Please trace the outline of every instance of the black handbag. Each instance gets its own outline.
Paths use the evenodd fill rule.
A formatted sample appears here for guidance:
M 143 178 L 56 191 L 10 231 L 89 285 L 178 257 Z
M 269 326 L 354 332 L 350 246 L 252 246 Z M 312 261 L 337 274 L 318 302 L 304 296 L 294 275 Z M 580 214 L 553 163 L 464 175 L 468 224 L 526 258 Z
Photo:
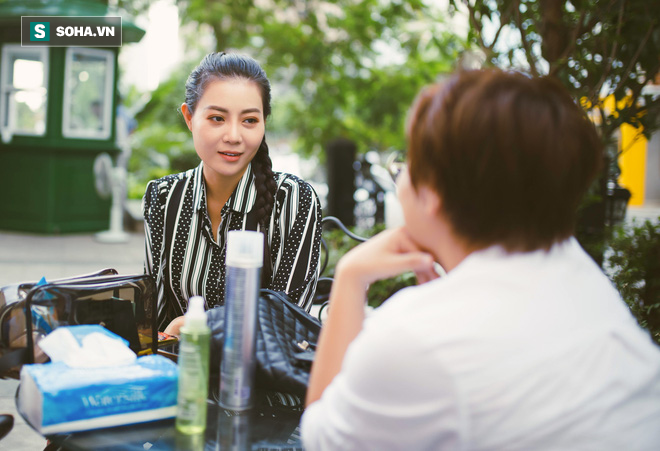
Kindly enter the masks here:
M 114 269 L 107 269 L 93 274 L 43 283 L 25 283 L 0 288 L 0 376 L 17 372 L 21 365 L 28 363 L 42 363 L 48 359 L 39 348 L 39 340 L 56 328 L 61 326 L 87 324 L 99 324 L 127 340 L 131 349 L 138 354 L 156 353 L 158 344 L 156 322 L 156 291 L 154 278 L 147 275 L 118 275 Z
M 261 289 L 260 293 L 256 333 L 256 366 L 255 383 L 257 388 L 278 391 L 304 397 L 307 389 L 312 362 L 321 327 L 321 323 L 296 304 L 290 301 L 286 294 L 267 289 Z M 219 373 L 224 337 L 224 306 L 219 306 L 207 311 L 208 322 L 211 329 L 211 369 L 212 375 Z

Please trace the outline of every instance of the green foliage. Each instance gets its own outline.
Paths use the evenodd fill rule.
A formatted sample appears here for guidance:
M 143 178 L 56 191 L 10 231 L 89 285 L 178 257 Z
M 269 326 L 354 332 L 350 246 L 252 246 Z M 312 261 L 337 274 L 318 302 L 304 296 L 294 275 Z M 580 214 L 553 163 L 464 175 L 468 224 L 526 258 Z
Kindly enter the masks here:
M 152 93 L 151 100 L 137 118 L 138 128 L 134 135 L 133 152 L 129 166 L 129 192 L 131 197 L 141 197 L 148 179 L 189 168 L 195 160 L 191 137 L 178 110 L 183 101 L 185 81 L 191 70 L 210 49 L 202 48 L 200 34 L 214 34 L 217 50 L 235 50 L 252 55 L 262 64 L 273 86 L 273 113 L 267 124 L 268 137 L 287 138 L 297 152 L 305 156 L 314 155 L 323 160 L 323 146 L 332 139 L 343 137 L 356 141 L 359 151 L 405 149 L 404 126 L 406 113 L 418 91 L 440 74 L 450 70 L 462 44 L 443 22 L 445 12 L 425 1 L 392 1 L 368 0 L 359 2 L 347 0 L 292 2 L 285 0 L 214 2 L 203 0 L 183 0 L 178 3 L 184 36 L 189 48 L 187 61 Z M 149 2 L 120 0 L 118 5 L 135 14 L 144 13 Z
M 631 226 L 617 228 L 611 241 L 611 254 L 607 259 L 607 264 L 610 269 L 610 276 L 612 280 L 641 326 L 648 329 L 654 341 L 660 345 L 660 217 L 655 223 L 649 220 L 640 225 L 635 223 Z
M 616 144 L 616 134 L 622 123 L 643 128 L 643 132 L 648 138 L 660 124 L 660 97 L 642 94 L 643 86 L 658 76 L 660 67 L 660 2 L 642 0 L 449 0 L 455 10 L 460 5 L 467 9 L 470 22 L 469 43 L 483 53 L 486 65 L 517 69 L 535 75 L 544 75 L 556 78 L 582 106 L 597 126 L 606 150 L 606 163 L 601 174 L 580 208 L 580 221 L 577 232 L 579 240 L 597 262 L 602 261 L 602 251 L 606 247 L 608 233 L 605 229 L 605 187 L 607 181 L 616 181 L 619 175 L 618 158 L 622 150 Z
M 129 198 L 141 198 L 149 181 L 171 173 L 181 172 L 175 168 L 173 162 L 190 152 L 196 157 L 189 134 L 185 131 L 174 128 L 165 124 L 153 123 L 146 127 L 139 127 L 133 136 L 133 148 L 128 166 L 129 177 Z M 199 163 L 198 157 L 196 163 L 182 170 L 189 169 Z
M 415 274 L 410 272 L 392 278 L 378 281 L 372 284 L 369 288 L 367 297 L 368 299 L 368 305 L 372 307 L 377 307 L 399 290 L 408 286 L 415 285 L 417 284 L 417 280 Z
M 416 278 L 414 273 L 410 272 L 388 279 L 378 281 L 370 285 L 367 295 L 367 302 L 372 307 L 377 307 L 397 291 L 408 286 L 416 284 Z M 338 229 L 325 230 L 323 235 L 329 250 L 328 259 L 328 264 L 324 272 L 323 276 L 331 278 L 334 274 L 336 264 L 343 255 L 359 243 L 349 237 L 342 231 Z M 384 229 L 384 225 L 379 225 L 366 230 L 360 230 L 356 228 L 348 228 L 355 234 L 366 237 L 371 237 L 378 233 Z M 322 258 L 325 258 L 325 252 L 322 252 Z
M 324 249 L 321 256 L 322 262 L 326 258 L 329 260 L 322 276 L 332 277 L 335 271 L 336 264 L 343 255 L 351 249 L 358 245 L 359 243 L 351 238 L 339 229 L 334 229 L 330 230 L 324 230 L 323 237 L 325 239 L 328 250 L 327 255 Z M 364 231 L 364 235 L 360 234 L 362 236 L 369 237 L 374 235 L 371 231 Z M 353 227 L 349 227 L 353 233 L 357 233 Z
M 404 118 L 415 96 L 422 86 L 434 81 L 438 75 L 451 69 L 462 44 L 443 22 L 445 12 L 425 1 L 392 1 L 368 0 L 359 2 L 347 0 L 292 2 L 285 0 L 214 2 L 203 0 L 183 0 L 178 3 L 183 26 L 181 30 L 188 43 L 188 60 L 152 93 L 152 98 L 138 117 L 138 128 L 134 135 L 133 153 L 129 165 L 129 192 L 131 197 L 140 197 L 148 180 L 161 175 L 187 169 L 195 159 L 191 138 L 178 109 L 183 100 L 185 80 L 192 69 L 210 49 L 202 48 L 200 34 L 211 33 L 215 36 L 217 50 L 235 50 L 252 55 L 263 65 L 273 86 L 273 113 L 267 123 L 267 136 L 289 139 L 295 151 L 305 156 L 315 155 L 324 161 L 323 146 L 332 139 L 343 137 L 356 141 L 359 151 L 405 149 Z M 127 0 L 120 0 L 119 5 L 135 14 L 144 12 L 148 2 L 141 1 L 133 4 Z
M 191 136 L 179 109 L 184 100 L 185 82 L 189 73 L 198 62 L 197 55 L 194 55 L 194 59 L 184 64 L 174 72 L 151 93 L 151 99 L 137 116 L 138 126 L 132 137 L 132 152 L 128 165 L 129 179 L 128 198 L 141 198 L 149 181 L 171 173 L 180 172 L 199 165 L 199 159 L 194 149 Z M 133 92 L 126 102 L 129 106 L 131 100 L 135 102 L 140 101 Z
M 450 0 L 455 7 L 458 2 L 468 7 L 471 27 L 470 42 L 485 53 L 488 64 L 497 66 L 514 67 L 536 75 L 547 75 L 557 78 L 585 108 L 599 126 L 604 143 L 611 142 L 614 134 L 622 123 L 644 127 L 644 134 L 648 137 L 659 125 L 660 98 L 642 94 L 643 85 L 656 77 L 660 69 L 660 2 L 644 0 L 555 0 L 551 1 L 529 0 Z M 602 100 L 612 95 L 617 101 L 617 105 L 606 105 Z
M 406 112 L 419 89 L 450 69 L 460 47 L 458 39 L 443 24 L 443 12 L 421 0 L 383 2 L 379 0 L 354 1 L 349 0 L 291 2 L 287 0 L 273 0 L 256 3 L 251 1 L 209 2 L 202 0 L 188 0 L 179 2 L 183 23 L 208 24 L 215 35 L 217 50 L 237 49 L 253 55 L 264 67 L 272 83 L 286 87 L 274 99 L 274 114 L 284 114 L 283 127 L 298 138 L 293 147 L 304 155 L 320 155 L 323 147 L 329 140 L 339 137 L 351 139 L 358 143 L 361 151 L 375 149 L 404 148 L 404 121 Z

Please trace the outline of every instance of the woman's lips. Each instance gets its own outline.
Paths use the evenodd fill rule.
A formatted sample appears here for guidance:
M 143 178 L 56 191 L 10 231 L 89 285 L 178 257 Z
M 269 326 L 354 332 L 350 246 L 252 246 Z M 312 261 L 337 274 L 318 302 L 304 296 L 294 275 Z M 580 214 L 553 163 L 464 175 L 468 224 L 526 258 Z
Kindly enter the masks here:
M 218 153 L 221 157 L 227 161 L 232 162 L 238 161 L 241 155 L 240 153 L 236 152 L 218 152 Z

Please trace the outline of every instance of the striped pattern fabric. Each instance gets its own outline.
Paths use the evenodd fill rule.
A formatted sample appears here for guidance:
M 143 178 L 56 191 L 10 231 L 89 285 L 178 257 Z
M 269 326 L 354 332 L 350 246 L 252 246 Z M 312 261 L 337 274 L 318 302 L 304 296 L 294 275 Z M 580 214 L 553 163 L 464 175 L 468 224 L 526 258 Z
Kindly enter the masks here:
M 145 222 L 145 273 L 155 276 L 158 290 L 158 316 L 159 330 L 163 330 L 171 320 L 184 314 L 191 296 L 200 295 L 205 299 L 206 307 L 211 308 L 224 303 L 226 238 L 229 231 L 251 229 L 248 225 L 248 214 L 254 205 L 257 195 L 251 164 L 239 182 L 234 192 L 222 209 L 220 226 L 214 235 L 208 214 L 202 169 L 203 162 L 197 168 L 151 181 L 147 186 L 142 205 Z M 317 195 L 309 184 L 291 174 L 273 173 L 278 185 L 273 210 L 267 225 L 267 230 L 262 230 L 269 245 L 272 271 L 270 283 L 266 288 L 286 292 L 294 302 L 309 312 L 319 275 L 319 265 L 321 230 L 321 209 Z

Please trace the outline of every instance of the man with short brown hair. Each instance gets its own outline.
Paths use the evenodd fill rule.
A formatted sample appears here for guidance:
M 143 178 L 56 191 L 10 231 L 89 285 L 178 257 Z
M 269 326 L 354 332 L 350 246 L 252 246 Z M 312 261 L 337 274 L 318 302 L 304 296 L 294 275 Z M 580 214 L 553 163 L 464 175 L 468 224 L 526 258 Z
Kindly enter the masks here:
M 593 126 L 559 85 L 549 80 L 492 70 L 463 72 L 422 92 L 414 106 L 409 124 L 409 170 L 401 172 L 397 184 L 406 222 L 403 228 L 386 231 L 347 253 L 337 265 L 329 309 L 313 367 L 301 432 L 306 449 L 505 450 L 653 450 L 660 444 L 660 351 L 640 328 L 607 278 L 572 236 L 578 203 L 600 167 L 602 147 Z M 365 320 L 363 310 L 368 284 L 407 271 L 415 271 L 420 285 L 401 290 Z M 438 280 L 433 263 L 440 263 L 448 274 Z

